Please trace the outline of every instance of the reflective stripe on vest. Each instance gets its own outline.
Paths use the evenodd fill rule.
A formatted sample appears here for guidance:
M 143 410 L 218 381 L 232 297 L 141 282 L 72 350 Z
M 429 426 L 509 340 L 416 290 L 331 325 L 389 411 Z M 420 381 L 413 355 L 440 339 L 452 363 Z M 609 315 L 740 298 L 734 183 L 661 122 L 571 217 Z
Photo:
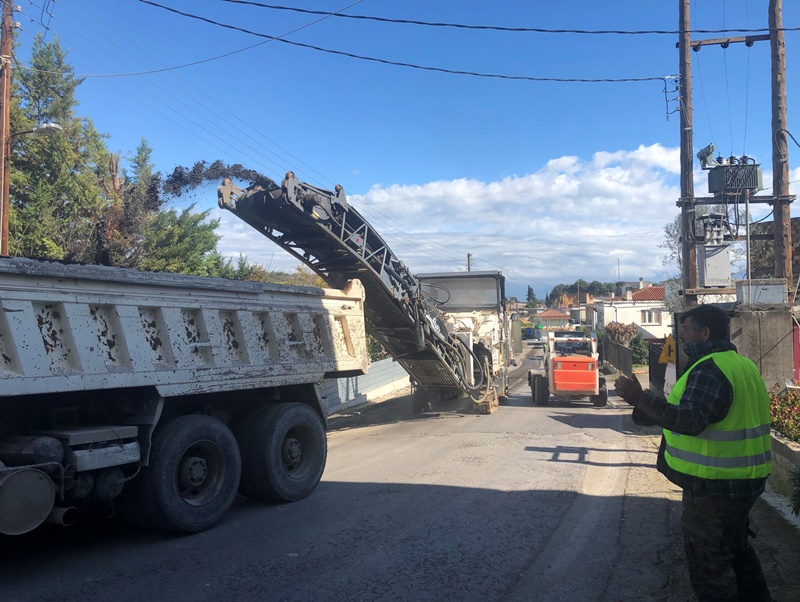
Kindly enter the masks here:
M 678 472 L 708 479 L 749 479 L 769 476 L 771 469 L 770 403 L 769 397 L 757 367 L 748 359 L 738 355 L 734 350 L 709 354 L 703 357 L 684 373 L 673 388 L 667 401 L 674 405 L 679 405 L 691 370 L 703 361 L 713 360 L 731 384 L 733 391 L 733 400 L 727 416 L 721 421 L 711 424 L 701 433 L 695 436 L 685 435 L 664 429 L 665 445 L 665 458 L 669 466 Z

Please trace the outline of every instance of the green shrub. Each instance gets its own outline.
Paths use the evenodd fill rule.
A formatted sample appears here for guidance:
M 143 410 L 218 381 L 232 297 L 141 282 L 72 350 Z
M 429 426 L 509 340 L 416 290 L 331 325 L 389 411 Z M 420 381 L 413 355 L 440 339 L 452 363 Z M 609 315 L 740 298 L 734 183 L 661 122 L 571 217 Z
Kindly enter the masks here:
M 800 468 L 795 468 L 790 476 L 790 483 L 793 488 L 791 498 L 792 510 L 795 515 L 800 515 Z
M 648 343 L 644 341 L 641 335 L 637 335 L 631 342 L 630 346 L 632 350 L 632 361 L 633 365 L 645 365 L 649 363 L 649 347 Z
M 800 442 L 800 389 L 791 388 L 787 388 L 781 391 L 778 385 L 770 391 L 772 428 L 795 442 Z

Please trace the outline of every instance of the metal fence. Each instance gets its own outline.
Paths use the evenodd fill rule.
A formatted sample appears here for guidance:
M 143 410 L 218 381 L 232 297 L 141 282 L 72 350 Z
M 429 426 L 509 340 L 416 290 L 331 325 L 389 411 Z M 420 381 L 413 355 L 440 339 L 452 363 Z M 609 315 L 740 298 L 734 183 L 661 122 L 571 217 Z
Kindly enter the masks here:
M 325 380 L 322 385 L 321 394 L 328 415 L 367 401 L 372 398 L 389 393 L 394 390 L 399 390 L 409 384 L 409 376 L 399 363 L 390 358 L 371 363 L 367 375 L 346 378 Z
M 607 338 L 603 342 L 603 361 L 614 367 L 617 371 L 632 377 L 633 371 L 632 350 Z

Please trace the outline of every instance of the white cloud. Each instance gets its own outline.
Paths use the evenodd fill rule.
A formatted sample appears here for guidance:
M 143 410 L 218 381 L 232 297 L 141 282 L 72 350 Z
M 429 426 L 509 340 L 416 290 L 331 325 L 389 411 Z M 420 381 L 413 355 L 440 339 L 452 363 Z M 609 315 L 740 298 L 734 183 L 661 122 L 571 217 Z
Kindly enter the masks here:
M 664 226 L 677 216 L 679 150 L 655 144 L 630 151 L 598 152 L 587 162 L 571 156 L 555 158 L 534 173 L 489 182 L 467 179 L 431 182 L 420 185 L 375 185 L 364 194 L 348 196 L 348 201 L 358 209 L 413 272 L 466 270 L 467 254 L 471 253 L 473 270 L 502 270 L 508 279 L 510 294 L 523 294 L 529 283 L 539 293 L 558 283 L 573 283 L 576 279 L 616 281 L 619 261 L 619 276 L 625 280 L 659 280 L 675 272 L 677 268 L 662 266 L 663 249 L 659 249 Z M 250 261 L 291 271 L 299 262 L 228 212 L 220 211 L 220 252 L 236 258 L 241 251 Z

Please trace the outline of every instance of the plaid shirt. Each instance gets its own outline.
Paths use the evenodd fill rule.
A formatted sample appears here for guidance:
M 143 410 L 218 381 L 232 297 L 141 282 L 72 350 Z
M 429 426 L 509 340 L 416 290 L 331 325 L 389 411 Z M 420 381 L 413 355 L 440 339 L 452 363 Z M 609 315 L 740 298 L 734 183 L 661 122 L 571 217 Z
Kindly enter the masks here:
M 710 424 L 725 419 L 733 400 L 733 387 L 712 359 L 708 358 L 695 366 L 687 378 L 686 388 L 678 405 L 671 404 L 646 390 L 642 400 L 634 409 L 633 420 L 637 425 L 658 425 L 666 429 L 687 435 L 698 435 Z M 697 496 L 716 495 L 731 497 L 742 497 L 757 496 L 764 492 L 766 478 L 729 480 L 699 478 L 676 471 L 667 464 L 665 457 L 665 441 L 662 436 L 656 467 L 673 483 Z M 711 353 L 736 350 L 735 346 L 726 339 L 685 345 L 684 350 L 690 361 L 687 365 L 686 371 L 701 358 Z

